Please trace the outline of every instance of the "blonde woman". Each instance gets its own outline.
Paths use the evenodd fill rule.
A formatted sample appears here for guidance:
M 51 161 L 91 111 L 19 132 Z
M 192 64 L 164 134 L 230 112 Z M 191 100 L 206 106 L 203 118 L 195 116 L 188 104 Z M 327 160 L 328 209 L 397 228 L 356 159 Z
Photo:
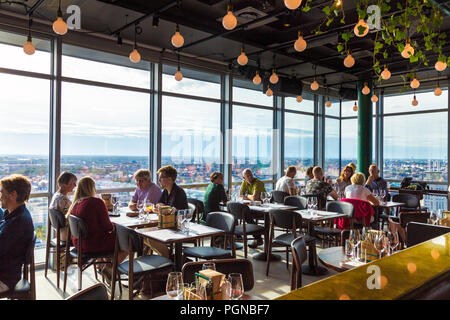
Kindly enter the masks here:
M 114 250 L 116 234 L 115 233 L 114 225 L 110 220 L 107 208 L 103 200 L 96 197 L 95 182 L 91 177 L 87 176 L 80 179 L 74 195 L 74 200 L 68 212 L 68 215 L 73 215 L 83 219 L 86 223 L 88 227 L 87 240 L 82 240 L 81 245 L 83 252 L 88 253 L 94 253 L 110 251 Z M 101 272 L 110 280 L 111 278 L 111 266 L 105 266 Z M 121 252 L 119 255 L 119 263 L 125 259 L 127 253 Z M 78 240 L 72 237 L 72 242 L 78 247 Z
M 339 178 L 336 179 L 336 192 L 341 193 L 339 192 L 344 192 L 345 188 L 350 185 L 352 184 L 350 180 L 354 172 L 353 168 L 351 166 L 347 165 L 348 166 L 345 166 L 341 173 Z
M 59 176 L 57 180 L 58 190 L 53 196 L 49 206 L 50 209 L 54 209 L 66 214 L 72 203 L 68 197 L 68 193 L 72 192 L 75 187 L 76 187 L 77 177 L 72 173 L 64 171 Z M 60 237 L 62 241 L 66 241 L 68 233 L 68 225 L 60 230 Z
M 373 205 L 378 206 L 379 202 L 372 194 L 370 190 L 364 187 L 365 180 L 365 175 L 359 172 L 355 172 L 351 178 L 352 185 L 346 187 L 345 192 L 345 198 L 357 199 L 370 202 Z

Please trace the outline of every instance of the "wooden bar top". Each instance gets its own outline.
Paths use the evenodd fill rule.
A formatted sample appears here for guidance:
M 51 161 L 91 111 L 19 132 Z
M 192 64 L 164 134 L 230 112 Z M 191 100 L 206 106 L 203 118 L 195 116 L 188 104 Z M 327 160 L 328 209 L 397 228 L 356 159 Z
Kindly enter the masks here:
M 449 272 L 450 268 L 450 232 L 436 238 L 398 252 L 392 255 L 369 263 L 363 266 L 352 269 L 331 277 L 313 283 L 276 298 L 276 300 L 388 300 L 400 298 L 404 295 L 424 285 L 437 277 Z M 373 269 L 379 269 L 380 270 L 379 283 L 381 288 L 375 288 L 369 289 L 368 284 L 376 284 Z

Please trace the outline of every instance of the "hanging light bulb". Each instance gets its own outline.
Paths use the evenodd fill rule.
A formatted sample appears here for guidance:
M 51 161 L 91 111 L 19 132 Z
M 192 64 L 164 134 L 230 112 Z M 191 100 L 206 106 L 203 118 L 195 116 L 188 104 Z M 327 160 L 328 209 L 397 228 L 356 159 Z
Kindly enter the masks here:
M 335 2 L 335 6 L 338 7 L 340 7 L 342 5 L 343 1 L 342 0 L 338 0 Z
M 305 50 L 307 46 L 307 44 L 303 37 L 300 30 L 299 32 L 298 30 L 298 38 L 295 42 L 294 45 L 294 49 L 299 52 L 301 52 Z
M 435 69 L 438 71 L 444 71 L 447 67 L 447 63 L 445 62 L 440 61 L 438 60 L 435 64 Z
M 435 96 L 440 96 L 442 93 L 442 91 L 440 87 L 438 85 L 434 91 Z
M 348 53 L 345 59 L 344 60 L 344 66 L 348 68 L 349 68 L 353 67 L 355 63 L 355 59 L 352 56 L 348 50 Z
M 28 54 L 29 55 L 33 55 L 35 52 L 35 48 L 33 44 L 32 45 L 32 40 L 31 36 L 28 36 L 27 41 L 24 45 L 23 48 L 24 53 Z
M 57 13 L 57 19 L 54 21 L 52 26 L 55 33 L 59 35 L 64 35 L 67 33 L 68 29 L 68 27 L 66 23 L 62 18 L 61 1 L 62 0 L 59 0 L 59 5 Z
M 237 20 L 235 16 L 233 15 L 231 2 L 230 0 L 230 4 L 227 5 L 227 14 L 223 17 L 222 22 L 224 28 L 228 30 L 232 30 L 236 27 L 237 23 Z
M 181 35 L 179 31 L 179 28 L 178 23 L 175 29 L 175 32 L 171 39 L 171 42 L 174 47 L 178 48 L 182 47 L 184 43 L 184 39 L 182 35 Z
M 410 84 L 411 88 L 416 89 L 420 86 L 420 82 L 418 81 L 416 77 L 415 76 L 413 80 L 412 80 Z
M 355 103 L 353 107 L 353 111 L 356 111 L 354 112 L 358 111 L 358 107 L 356 101 L 355 102 Z
M 256 85 L 259 85 L 260 84 L 262 80 L 259 74 L 259 71 L 257 70 L 255 75 L 253 79 L 253 83 Z
M 326 104 L 325 102 L 326 107 L 331 107 L 332 104 L 330 100 L 329 101 L 329 97 L 327 97 L 327 99 Z
M 379 99 L 378 98 L 376 94 L 374 93 L 371 98 L 371 101 L 374 103 L 378 102 Z
M 362 89 L 362 93 L 365 95 L 368 95 L 370 93 L 370 89 L 369 89 L 367 81 L 366 83 L 365 81 L 364 86 Z
M 304 100 L 303 99 L 301 95 L 298 95 L 296 99 L 297 102 L 300 103 Z
M 266 95 L 270 97 L 271 96 L 273 95 L 273 91 L 271 89 L 269 85 L 268 88 L 266 92 Z
M 137 45 L 135 45 L 133 51 L 130 53 L 129 58 L 131 62 L 135 63 L 139 63 L 141 59 L 141 55 L 139 53 L 137 49 Z
M 410 43 L 410 39 L 408 39 L 402 52 L 401 53 L 402 57 L 406 58 L 404 59 L 409 59 L 411 55 L 414 55 L 414 49 L 411 45 Z
M 245 66 L 248 62 L 248 58 L 245 53 L 244 48 L 245 47 L 242 47 L 241 52 L 241 53 L 237 59 L 238 64 L 242 66 Z
M 387 80 L 390 79 L 391 75 L 391 73 L 388 68 L 386 64 L 385 67 L 382 73 L 381 74 L 383 80 Z
M 354 31 L 355 35 L 359 37 L 363 37 L 366 36 L 369 31 L 369 28 L 367 24 L 364 20 L 365 19 L 360 19 L 356 25 L 355 24 Z M 360 29 L 365 28 L 364 30 L 360 30 Z
M 269 80 L 272 84 L 276 84 L 279 80 L 279 78 L 275 71 L 275 69 L 272 70 L 272 74 L 269 79 Z
M 284 0 L 284 3 L 287 8 L 291 10 L 294 10 L 298 8 L 301 4 L 302 0 Z
M 319 86 L 319 85 L 315 77 L 314 80 L 311 84 L 310 88 L 312 88 L 310 89 L 314 91 L 318 90 Z
M 418 104 L 418 99 L 417 101 L 416 97 L 414 93 L 414 98 L 412 102 L 412 103 L 413 106 L 417 106 Z
M 178 66 L 176 74 L 175 73 L 174 77 L 176 81 L 181 81 L 183 79 L 183 75 L 180 70 L 180 67 Z

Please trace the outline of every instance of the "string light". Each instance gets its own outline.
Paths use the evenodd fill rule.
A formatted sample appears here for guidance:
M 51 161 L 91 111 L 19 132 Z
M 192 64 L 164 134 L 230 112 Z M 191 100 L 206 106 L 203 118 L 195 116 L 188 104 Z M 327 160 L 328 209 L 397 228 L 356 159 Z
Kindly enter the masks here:
M 244 48 L 245 47 L 242 47 L 241 52 L 242 53 L 238 56 L 237 61 L 239 65 L 243 66 L 247 64 L 248 62 L 248 58 L 245 53 Z
M 270 97 L 271 96 L 273 95 L 273 91 L 271 89 L 269 85 L 268 88 L 266 92 L 266 95 Z
M 414 98 L 412 102 L 412 103 L 413 106 L 417 106 L 418 104 L 418 100 L 416 98 L 415 93 L 415 89 L 414 92 Z
M 303 99 L 301 95 L 298 95 L 296 99 L 297 102 L 300 103 L 304 100 Z
M 414 79 L 412 80 L 410 84 L 411 88 L 416 89 L 420 86 L 420 83 L 414 75 Z
M 358 111 L 358 107 L 356 101 L 355 102 L 355 103 L 353 107 L 353 111 L 357 112 Z
M 403 50 L 401 54 L 405 59 L 409 59 L 411 55 L 414 55 L 414 49 L 411 45 L 410 43 L 410 39 L 408 39 Z
M 378 102 L 379 99 L 378 98 L 376 94 L 374 93 L 371 98 L 371 101 L 374 103 Z
M 294 10 L 298 8 L 301 4 L 302 0 L 284 0 L 284 3 L 287 8 L 291 10 Z
M 307 46 L 307 44 L 303 37 L 300 30 L 299 32 L 298 30 L 298 38 L 295 42 L 294 45 L 294 49 L 299 52 L 301 52 L 305 50 Z
M 273 68 L 272 73 L 269 79 L 269 80 L 272 84 L 276 84 L 279 80 L 279 78 L 275 71 L 275 68 L 274 70 Z
M 388 64 L 386 64 L 384 69 L 382 73 L 381 72 L 381 76 L 383 80 L 387 80 L 390 79 L 391 75 L 391 73 L 388 68 L 387 65 Z
M 171 42 L 174 47 L 178 48 L 182 47 L 184 43 L 184 39 L 182 35 L 181 35 L 179 31 L 179 27 L 177 23 L 175 30 L 175 32 L 171 39 Z
M 177 71 L 174 76 L 175 80 L 177 81 L 181 81 L 183 79 L 183 75 L 180 70 L 180 58 L 179 53 L 177 58 L 178 60 Z
M 138 30 L 140 27 L 136 25 L 135 28 L 134 42 L 134 46 L 132 52 L 130 52 L 129 58 L 131 62 L 135 63 L 139 63 L 141 59 L 141 56 L 137 49 L 137 43 L 136 39 L 138 31 Z
M 340 7 L 342 4 L 343 3 L 342 0 L 338 0 L 335 2 L 335 6 L 338 7 Z
M 62 18 L 61 1 L 62 0 L 59 0 L 59 5 L 57 13 L 57 19 L 54 21 L 52 26 L 55 33 L 59 35 L 64 35 L 67 33 L 68 29 L 68 27 L 66 23 Z
M 325 105 L 327 106 L 325 107 L 331 107 L 331 104 L 332 106 L 330 99 L 329 101 L 329 97 L 327 97 L 327 100 Z
M 435 64 L 435 68 L 436 70 L 441 72 L 445 70 L 447 67 L 447 63 L 442 61 L 440 61 L 438 60 Z
M 35 52 L 35 46 L 32 44 L 31 29 L 32 20 L 30 19 L 29 20 L 28 34 L 27 41 L 24 45 L 23 48 L 24 53 L 28 55 L 33 55 Z
M 434 91 L 435 96 L 440 96 L 442 93 L 442 91 L 439 85 L 439 73 L 438 71 L 437 85 L 436 89 Z
M 367 81 L 366 83 L 365 81 L 364 86 L 362 89 L 362 93 L 365 95 L 368 95 L 370 93 L 370 89 L 369 89 Z
M 369 31 L 369 29 L 367 23 L 363 20 L 365 19 L 360 19 L 356 25 L 355 24 L 354 31 L 355 35 L 359 37 L 363 37 L 367 35 Z M 365 28 L 363 32 L 361 34 L 361 28 Z
M 348 53 L 345 59 L 344 60 L 344 66 L 348 68 L 350 68 L 354 66 L 355 62 L 355 60 L 350 53 L 350 51 L 348 51 Z
M 319 86 L 319 85 L 317 81 L 315 76 L 313 83 L 312 81 L 310 88 L 312 88 L 310 89 L 314 91 L 318 90 Z
M 259 74 L 259 71 L 257 70 L 255 75 L 253 79 L 253 83 L 256 85 L 259 85 L 260 84 L 262 80 Z
M 233 14 L 232 9 L 231 0 L 230 1 L 230 2 L 227 6 L 227 14 L 223 17 L 222 22 L 224 28 L 228 30 L 232 30 L 236 27 L 237 23 L 237 19 L 236 18 Z

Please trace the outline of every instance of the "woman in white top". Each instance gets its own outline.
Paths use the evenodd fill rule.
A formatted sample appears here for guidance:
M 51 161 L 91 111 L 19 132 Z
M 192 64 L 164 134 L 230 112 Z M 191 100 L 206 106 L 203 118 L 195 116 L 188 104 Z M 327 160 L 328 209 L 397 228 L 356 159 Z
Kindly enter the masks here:
M 67 197 L 68 193 L 72 192 L 76 185 L 77 181 L 77 177 L 73 174 L 69 172 L 63 171 L 57 179 L 57 183 L 59 188 L 57 192 L 55 192 L 50 203 L 49 208 L 51 209 L 55 209 L 66 215 L 67 211 L 71 205 L 71 200 Z M 68 234 L 68 225 L 64 228 L 60 229 L 60 237 L 62 241 L 66 241 Z
M 357 199 L 370 202 L 371 204 L 376 206 L 379 205 L 379 201 L 373 196 L 371 192 L 368 188 L 364 187 L 365 179 L 365 174 L 358 172 L 352 175 L 351 179 L 352 185 L 347 186 L 345 189 L 345 198 Z

